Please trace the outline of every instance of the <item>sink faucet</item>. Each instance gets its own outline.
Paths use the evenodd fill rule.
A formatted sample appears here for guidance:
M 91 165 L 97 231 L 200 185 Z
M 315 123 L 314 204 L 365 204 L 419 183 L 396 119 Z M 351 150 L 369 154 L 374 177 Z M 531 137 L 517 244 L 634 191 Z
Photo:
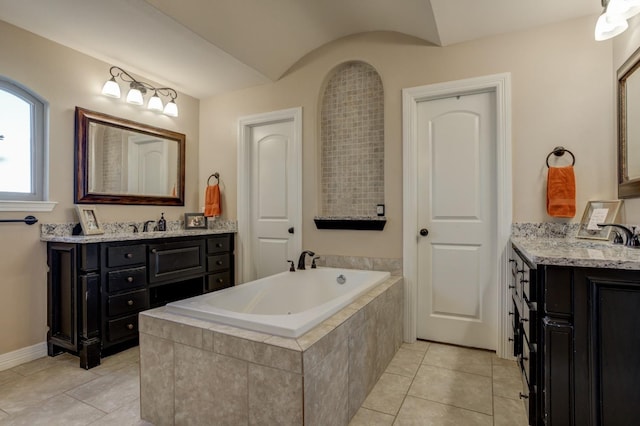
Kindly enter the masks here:
M 148 220 L 144 222 L 143 227 L 143 232 L 148 232 L 149 230 L 148 228 L 149 224 L 155 222 L 155 220 Z
M 300 270 L 305 270 L 305 257 L 307 254 L 313 257 L 316 254 L 313 252 L 308 250 L 304 250 L 301 254 L 299 258 L 298 263 L 297 269 Z
M 625 226 L 618 224 L 613 224 L 603 223 L 601 224 L 597 224 L 598 227 L 603 227 L 608 226 L 618 228 L 624 232 L 625 236 L 625 240 L 624 245 L 628 247 L 640 248 L 640 241 L 637 236 L 635 232 L 635 226 L 630 229 Z

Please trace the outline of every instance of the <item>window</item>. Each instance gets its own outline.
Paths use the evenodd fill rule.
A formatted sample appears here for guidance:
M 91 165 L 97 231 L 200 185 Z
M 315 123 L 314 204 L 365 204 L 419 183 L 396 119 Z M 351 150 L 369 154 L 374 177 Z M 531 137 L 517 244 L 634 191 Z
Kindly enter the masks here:
M 0 76 L 0 202 L 4 203 L 13 201 L 32 202 L 45 201 L 47 197 L 46 171 L 47 163 L 47 126 L 48 104 L 39 96 L 25 87 L 7 78 Z M 14 208 L 4 208 L 0 205 L 0 210 L 18 210 Z M 42 210 L 42 208 L 30 208 L 26 210 Z

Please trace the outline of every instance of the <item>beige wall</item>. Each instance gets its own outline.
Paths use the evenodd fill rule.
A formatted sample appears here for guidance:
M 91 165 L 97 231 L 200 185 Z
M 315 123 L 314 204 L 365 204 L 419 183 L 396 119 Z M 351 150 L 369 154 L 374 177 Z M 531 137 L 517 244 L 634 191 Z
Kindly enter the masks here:
M 75 221 L 73 197 L 74 155 L 74 107 L 79 106 L 183 133 L 187 136 L 186 187 L 186 207 L 131 206 L 99 205 L 99 212 L 103 221 L 158 219 L 163 210 L 168 220 L 178 219 L 185 210 L 196 211 L 198 203 L 197 175 L 199 100 L 180 94 L 177 101 L 180 111 L 180 118 L 173 118 L 156 114 L 101 95 L 100 90 L 108 75 L 110 65 L 59 45 L 0 21 L 0 74 L 15 80 L 32 89 L 49 102 L 50 110 L 49 170 L 50 188 L 50 200 L 59 202 L 52 213 L 34 213 L 41 223 L 62 223 Z M 43 342 L 46 335 L 47 291 L 46 270 L 46 245 L 39 241 L 40 227 L 20 224 L 0 224 L 0 354 Z M 20 218 L 31 212 L 0 212 L 0 218 Z
M 322 47 L 303 58 L 278 82 L 223 95 L 201 102 L 201 180 L 209 170 L 218 169 L 226 183 L 226 216 L 236 218 L 236 149 L 237 121 L 240 116 L 299 106 L 303 106 L 303 246 L 319 253 L 379 257 L 402 257 L 402 134 L 401 89 L 411 87 L 510 71 L 512 77 L 513 199 L 513 221 L 551 221 L 545 212 L 546 156 L 557 144 L 570 148 L 577 158 L 577 214 L 575 220 L 579 221 L 587 200 L 616 197 L 612 70 L 612 47 L 610 42 L 595 42 L 593 36 L 595 16 L 529 31 L 499 36 L 443 48 L 429 46 L 417 40 L 391 33 L 370 33 L 345 38 Z M 325 77 L 338 64 L 352 60 L 362 60 L 374 66 L 381 75 L 385 93 L 385 199 L 388 222 L 383 232 L 316 230 L 312 218 L 319 213 L 318 97 Z

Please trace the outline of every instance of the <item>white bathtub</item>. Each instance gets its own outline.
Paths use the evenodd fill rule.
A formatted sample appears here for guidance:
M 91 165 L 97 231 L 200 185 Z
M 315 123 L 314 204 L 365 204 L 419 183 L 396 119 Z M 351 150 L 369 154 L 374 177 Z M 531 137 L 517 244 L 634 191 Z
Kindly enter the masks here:
M 332 268 L 318 268 L 278 274 L 215 292 L 167 304 L 166 310 L 170 312 L 285 337 L 295 338 L 300 336 L 343 308 L 358 297 L 384 281 L 390 276 L 389 272 L 369 271 Z M 338 284 L 337 279 L 342 274 L 346 279 L 345 284 Z

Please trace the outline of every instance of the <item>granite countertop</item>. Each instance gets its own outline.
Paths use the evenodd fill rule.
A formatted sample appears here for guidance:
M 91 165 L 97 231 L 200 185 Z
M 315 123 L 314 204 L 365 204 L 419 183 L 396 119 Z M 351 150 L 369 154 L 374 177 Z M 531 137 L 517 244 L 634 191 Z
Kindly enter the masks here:
M 640 270 L 640 248 L 631 248 L 620 245 L 615 245 L 607 241 L 603 241 L 580 239 L 574 237 L 556 238 L 533 238 L 525 236 L 518 236 L 510 238 L 514 245 L 530 262 L 536 265 L 552 265 L 633 270 Z
M 197 230 L 156 231 L 149 232 L 109 233 L 95 235 L 41 235 L 40 240 L 44 242 L 54 242 L 75 243 L 84 244 L 101 242 L 124 241 L 129 241 L 153 239 L 164 238 L 173 238 L 193 236 L 222 234 L 236 232 L 234 231 L 219 229 L 201 229 Z

